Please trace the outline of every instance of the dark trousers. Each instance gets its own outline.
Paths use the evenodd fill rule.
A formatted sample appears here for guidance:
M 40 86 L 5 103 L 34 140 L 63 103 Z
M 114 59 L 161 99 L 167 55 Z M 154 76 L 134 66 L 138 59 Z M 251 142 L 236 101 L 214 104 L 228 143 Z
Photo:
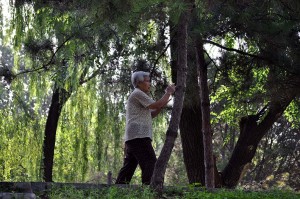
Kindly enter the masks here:
M 121 169 L 118 175 L 116 182 L 116 184 L 129 184 L 134 173 L 136 169 L 137 165 L 139 165 L 141 169 L 142 173 L 142 183 L 146 185 L 149 185 L 150 183 L 154 168 L 156 160 L 156 156 L 153 148 L 151 144 L 151 139 L 149 138 L 139 138 L 131 140 L 125 142 L 125 155 L 123 167 Z

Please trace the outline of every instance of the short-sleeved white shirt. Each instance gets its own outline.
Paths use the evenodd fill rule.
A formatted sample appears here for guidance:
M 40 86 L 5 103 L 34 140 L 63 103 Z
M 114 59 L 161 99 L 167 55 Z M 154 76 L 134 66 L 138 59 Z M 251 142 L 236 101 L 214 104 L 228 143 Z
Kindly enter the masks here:
M 136 138 L 143 138 L 148 137 L 152 140 L 152 123 L 151 110 L 147 108 L 149 105 L 155 102 L 151 97 L 144 92 L 137 88 L 135 88 L 128 98 L 126 109 L 126 119 L 125 138 L 125 142 Z

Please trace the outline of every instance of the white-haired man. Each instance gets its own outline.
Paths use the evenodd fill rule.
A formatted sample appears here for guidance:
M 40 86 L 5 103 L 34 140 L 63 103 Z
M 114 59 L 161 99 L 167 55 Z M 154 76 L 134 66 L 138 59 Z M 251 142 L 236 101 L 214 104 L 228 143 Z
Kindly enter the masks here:
M 129 184 L 138 164 L 142 171 L 142 183 L 149 186 L 156 161 L 156 156 L 151 143 L 152 139 L 152 119 L 160 113 L 162 107 L 166 105 L 170 97 L 175 91 L 175 85 L 170 85 L 166 88 L 165 93 L 159 100 L 155 101 L 149 96 L 151 85 L 149 74 L 148 72 L 139 71 L 132 73 L 131 79 L 134 89 L 130 95 L 127 102 L 126 113 L 125 147 L 125 154 L 124 163 L 117 177 L 116 184 Z

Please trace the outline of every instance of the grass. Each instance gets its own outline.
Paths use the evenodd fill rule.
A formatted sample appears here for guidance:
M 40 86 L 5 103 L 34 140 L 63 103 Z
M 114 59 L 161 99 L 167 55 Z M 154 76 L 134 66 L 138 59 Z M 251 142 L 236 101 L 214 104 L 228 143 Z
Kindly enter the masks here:
M 300 194 L 295 192 L 289 191 L 274 190 L 266 191 L 253 191 L 233 190 L 229 190 L 221 189 L 210 192 L 203 189 L 185 188 L 167 188 L 161 197 L 157 197 L 155 193 L 151 191 L 148 187 L 140 188 L 122 188 L 114 187 L 99 189 L 92 189 L 78 190 L 73 187 L 69 186 L 65 186 L 62 188 L 53 188 L 48 194 L 49 199 L 115 199 L 155 199 L 159 198 L 168 199 L 228 199 L 300 199 Z M 38 198 L 43 198 L 37 194 Z
M 155 198 L 155 196 L 153 192 L 148 188 L 139 189 L 123 188 L 114 187 L 108 188 L 96 189 L 92 189 L 78 190 L 71 186 L 65 186 L 62 188 L 55 188 L 53 189 L 48 193 L 49 199 L 103 199 L 144 199 L 148 199 Z

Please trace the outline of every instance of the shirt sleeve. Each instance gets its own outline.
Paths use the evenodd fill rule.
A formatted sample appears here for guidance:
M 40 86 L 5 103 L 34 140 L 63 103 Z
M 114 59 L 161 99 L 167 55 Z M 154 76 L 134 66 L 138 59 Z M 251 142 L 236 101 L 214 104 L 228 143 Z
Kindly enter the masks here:
M 148 107 L 150 105 L 155 102 L 152 98 L 142 91 L 140 91 L 138 90 L 135 94 L 134 96 L 144 107 Z

